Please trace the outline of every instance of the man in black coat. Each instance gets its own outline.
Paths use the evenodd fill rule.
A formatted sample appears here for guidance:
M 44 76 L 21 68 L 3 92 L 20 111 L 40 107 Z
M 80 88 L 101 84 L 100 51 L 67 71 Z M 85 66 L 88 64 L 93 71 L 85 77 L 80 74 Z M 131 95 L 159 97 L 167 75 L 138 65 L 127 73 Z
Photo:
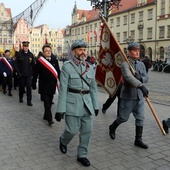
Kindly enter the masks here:
M 32 97 L 32 92 L 31 88 L 32 80 L 32 72 L 35 66 L 34 55 L 30 52 L 29 47 L 29 43 L 28 41 L 24 41 L 23 43 L 22 41 L 23 47 L 23 49 L 19 51 L 16 55 L 16 59 L 14 63 L 14 67 L 17 73 L 19 80 L 19 102 L 22 103 L 23 103 L 23 95 L 25 91 L 25 87 L 26 87 L 27 99 L 27 104 L 28 106 L 32 106 L 33 104 L 31 103 Z
M 39 56 L 38 60 L 37 58 L 36 68 L 33 75 L 33 79 L 32 88 L 35 89 L 36 89 L 36 84 L 38 76 L 39 76 L 39 87 L 38 91 L 44 103 L 44 110 L 45 110 L 43 119 L 48 121 L 49 126 L 50 126 L 54 123 L 53 120 L 51 110 L 52 102 L 54 95 L 56 91 L 57 85 L 57 79 L 59 78 L 60 74 L 60 70 L 57 58 L 52 54 L 52 50 L 50 45 L 49 44 L 45 44 L 42 48 L 42 56 Z

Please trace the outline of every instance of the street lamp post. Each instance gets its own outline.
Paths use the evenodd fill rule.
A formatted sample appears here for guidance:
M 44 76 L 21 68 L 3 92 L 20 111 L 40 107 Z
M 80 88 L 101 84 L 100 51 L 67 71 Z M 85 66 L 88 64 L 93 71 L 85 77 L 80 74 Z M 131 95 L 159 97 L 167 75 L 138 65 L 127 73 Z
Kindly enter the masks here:
M 120 5 L 121 0 L 88 0 L 86 1 L 91 1 L 91 5 L 94 9 L 99 10 L 100 10 L 102 15 L 105 17 L 106 21 L 108 21 L 109 9 L 114 7 L 118 9 L 120 8 L 118 7 L 122 5 Z

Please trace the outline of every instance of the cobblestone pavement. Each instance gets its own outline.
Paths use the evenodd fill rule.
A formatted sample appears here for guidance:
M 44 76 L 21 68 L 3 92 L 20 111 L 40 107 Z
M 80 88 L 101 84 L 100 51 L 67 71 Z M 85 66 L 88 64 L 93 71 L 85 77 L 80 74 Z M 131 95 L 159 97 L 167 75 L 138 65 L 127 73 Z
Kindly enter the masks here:
M 88 157 L 91 162 L 91 166 L 88 168 L 83 167 L 76 162 L 76 151 L 78 143 L 78 135 L 75 136 L 68 146 L 68 150 L 67 154 L 62 154 L 59 150 L 59 138 L 64 128 L 64 122 L 63 120 L 59 123 L 55 121 L 55 124 L 50 128 L 42 118 L 43 116 L 43 105 L 37 92 L 38 91 L 33 91 L 33 107 L 26 106 L 26 99 L 24 96 L 24 103 L 19 104 L 18 99 L 18 91 L 14 90 L 12 98 L 0 92 L 0 143 L 0 170 L 78 170 L 82 169 L 97 170 L 170 170 L 170 135 L 163 136 L 149 108 L 146 103 L 146 114 L 143 138 L 144 142 L 149 145 L 149 149 L 145 150 L 134 146 L 135 130 L 134 119 L 132 115 L 129 120 L 129 121 L 121 125 L 116 132 L 116 140 L 111 140 L 108 133 L 108 127 L 113 122 L 116 117 L 117 101 L 114 102 L 108 110 L 106 114 L 100 112 L 98 116 L 94 118 L 94 125 Z M 150 98 L 154 108 L 160 120 L 170 117 L 169 95 L 170 93 L 170 74 L 160 73 L 150 71 L 149 74 L 150 78 L 150 82 L 146 85 L 150 91 Z M 99 87 L 99 96 L 100 108 L 108 97 L 108 95 L 104 90 Z M 55 96 L 52 109 L 54 117 L 58 98 Z
M 170 105 L 170 73 L 163 73 L 152 71 L 150 71 L 149 74 L 150 79 L 148 83 L 146 85 L 148 88 L 150 92 L 149 97 L 151 101 L 160 103 L 168 105 Z

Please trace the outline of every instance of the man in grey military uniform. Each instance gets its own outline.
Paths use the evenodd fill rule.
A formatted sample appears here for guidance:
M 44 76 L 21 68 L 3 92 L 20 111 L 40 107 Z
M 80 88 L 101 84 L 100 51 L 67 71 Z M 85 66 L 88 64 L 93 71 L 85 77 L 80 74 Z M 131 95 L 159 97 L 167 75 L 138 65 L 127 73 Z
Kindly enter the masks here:
M 129 118 L 129 117 L 132 112 L 135 118 L 136 132 L 136 136 L 135 140 L 134 145 L 147 150 L 148 146 L 142 140 L 143 127 L 144 123 L 144 112 L 145 114 L 144 107 L 144 97 L 148 97 L 148 93 L 149 93 L 145 86 L 142 84 L 148 82 L 148 75 L 145 68 L 144 64 L 137 59 L 139 59 L 140 47 L 138 43 L 132 42 L 134 43 L 129 44 L 128 46 L 129 58 L 128 57 L 129 62 L 134 69 L 135 71 L 135 75 L 133 75 L 130 69 L 129 64 L 125 61 L 122 63 L 121 68 L 122 75 L 124 79 L 124 83 L 122 87 L 120 97 L 121 99 L 119 107 L 119 115 L 115 121 L 109 126 L 109 134 L 111 138 L 111 139 L 115 139 L 115 133 L 116 129 L 121 123 L 126 122 Z
M 60 138 L 60 151 L 65 154 L 67 151 L 67 146 L 74 136 L 80 131 L 79 138 L 79 145 L 77 149 L 77 161 L 81 163 L 84 166 L 90 166 L 90 161 L 86 157 L 88 152 L 88 148 L 91 136 L 92 129 L 93 125 L 94 113 L 97 117 L 99 109 L 97 89 L 95 78 L 95 74 L 94 70 L 85 60 L 87 55 L 86 48 L 86 43 L 81 40 L 76 40 L 71 47 L 73 54 L 72 60 L 64 62 L 61 70 L 60 77 L 60 88 L 56 113 L 55 118 L 57 121 L 61 121 L 61 117 L 62 119 L 65 114 L 65 129 L 63 133 Z

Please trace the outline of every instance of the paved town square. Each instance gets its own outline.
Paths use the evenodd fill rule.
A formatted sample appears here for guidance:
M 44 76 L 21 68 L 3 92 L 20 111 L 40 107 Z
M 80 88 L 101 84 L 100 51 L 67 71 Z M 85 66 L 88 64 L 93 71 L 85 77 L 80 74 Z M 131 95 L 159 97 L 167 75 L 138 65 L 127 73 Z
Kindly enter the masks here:
M 117 101 L 114 102 L 104 115 L 101 111 L 102 105 L 109 95 L 100 87 L 98 86 L 100 107 L 100 112 L 98 116 L 94 118 L 94 127 L 88 157 L 91 163 L 90 168 L 83 167 L 76 162 L 76 156 L 78 141 L 78 135 L 74 138 L 68 146 L 68 150 L 67 154 L 62 154 L 59 149 L 59 138 L 64 128 L 64 120 L 57 122 L 51 127 L 42 119 L 43 115 L 43 104 L 37 91 L 33 91 L 33 106 L 31 107 L 27 106 L 25 95 L 23 103 L 19 103 L 18 94 L 18 90 L 12 90 L 13 98 L 0 92 L 0 99 L 1 103 L 0 116 L 1 123 L 0 124 L 0 170 L 78 170 L 82 169 L 97 170 L 170 170 L 170 134 L 163 136 L 147 104 L 146 105 L 146 110 L 145 123 L 143 137 L 144 142 L 149 145 L 149 149 L 145 150 L 134 146 L 135 132 L 135 127 L 134 123 L 135 119 L 131 116 L 128 122 L 121 125 L 116 132 L 116 139 L 112 140 L 109 135 L 108 127 L 116 119 Z M 170 117 L 170 74 L 166 73 L 155 72 L 150 70 L 149 73 L 150 81 L 146 85 L 150 92 L 149 98 L 160 120 L 161 121 Z M 53 108 L 53 117 L 55 113 L 57 100 L 57 96 L 55 96 Z

